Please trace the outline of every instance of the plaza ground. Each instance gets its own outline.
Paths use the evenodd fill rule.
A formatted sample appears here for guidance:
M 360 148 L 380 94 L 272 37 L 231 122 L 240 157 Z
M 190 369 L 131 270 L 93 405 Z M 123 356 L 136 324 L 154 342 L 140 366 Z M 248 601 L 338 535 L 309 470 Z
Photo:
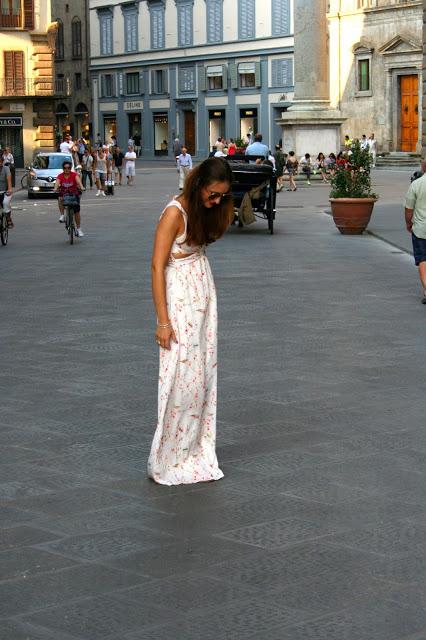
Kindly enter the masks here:
M 150 290 L 150 257 L 154 228 L 161 209 L 177 187 L 177 173 L 168 163 L 139 163 L 135 188 L 119 187 L 112 198 L 98 198 L 90 191 L 83 196 L 84 239 L 69 247 L 53 200 L 28 201 L 23 191 L 15 195 L 15 226 L 7 248 L 0 247 L 1 290 L 0 295 L 0 446 L 0 640 L 426 640 L 426 526 L 425 339 L 426 315 L 400 207 L 411 172 L 375 172 L 374 178 L 380 197 L 370 227 L 372 234 L 347 238 L 338 233 L 328 213 L 328 186 L 318 184 L 279 194 L 275 236 L 268 235 L 264 221 L 245 229 L 233 228 L 208 251 L 219 295 L 219 360 L 218 457 L 226 478 L 216 483 L 168 488 L 146 479 L 146 464 L 156 419 L 157 350 Z

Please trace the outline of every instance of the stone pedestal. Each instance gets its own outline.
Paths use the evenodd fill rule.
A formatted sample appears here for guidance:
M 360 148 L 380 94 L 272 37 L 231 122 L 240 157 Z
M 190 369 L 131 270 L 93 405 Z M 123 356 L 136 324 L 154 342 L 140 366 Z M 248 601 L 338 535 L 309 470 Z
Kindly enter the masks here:
M 326 155 L 331 152 L 336 153 L 340 148 L 340 126 L 344 120 L 339 112 L 330 108 L 329 97 L 328 25 L 326 16 L 327 0 L 295 0 L 294 66 L 295 84 L 295 93 L 293 103 L 277 122 L 283 128 L 283 150 L 287 152 L 293 149 L 298 157 L 308 153 L 316 157 L 321 150 Z

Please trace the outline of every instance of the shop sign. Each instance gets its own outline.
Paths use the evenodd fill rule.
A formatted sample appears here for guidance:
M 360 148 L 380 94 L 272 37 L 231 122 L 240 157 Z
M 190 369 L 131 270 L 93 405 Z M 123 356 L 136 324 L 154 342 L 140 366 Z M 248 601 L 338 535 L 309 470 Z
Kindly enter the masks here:
M 25 104 L 23 103 L 10 103 L 10 111 L 13 112 L 24 112 L 25 110 Z
M 126 111 L 137 110 L 142 110 L 143 108 L 143 102 L 141 101 L 129 101 L 124 103 L 124 108 Z
M 0 116 L 0 127 L 22 127 L 23 121 L 22 122 L 22 117 L 18 116 L 15 117 L 11 116 Z

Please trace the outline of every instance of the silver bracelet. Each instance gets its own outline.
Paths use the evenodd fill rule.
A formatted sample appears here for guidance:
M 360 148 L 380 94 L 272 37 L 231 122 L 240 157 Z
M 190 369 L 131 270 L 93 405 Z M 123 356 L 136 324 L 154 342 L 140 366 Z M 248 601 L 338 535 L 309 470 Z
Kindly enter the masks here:
M 172 326 L 172 323 L 170 322 L 166 324 L 161 324 L 157 322 L 157 327 L 163 329 L 168 328 Z

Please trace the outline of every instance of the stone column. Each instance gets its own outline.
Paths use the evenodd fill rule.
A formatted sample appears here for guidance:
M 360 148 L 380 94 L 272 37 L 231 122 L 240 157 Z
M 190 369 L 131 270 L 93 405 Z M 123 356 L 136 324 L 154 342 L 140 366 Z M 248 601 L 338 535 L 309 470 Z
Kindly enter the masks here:
M 328 46 L 328 24 L 326 15 L 327 7 L 327 0 L 294 0 L 294 68 L 295 86 L 294 105 L 290 110 L 300 110 L 320 108 L 326 108 L 329 103 L 329 69 Z
M 340 127 L 344 120 L 339 111 L 330 108 L 329 71 L 327 0 L 294 0 L 294 65 L 295 87 L 293 103 L 276 123 L 282 126 L 283 149 L 286 153 L 293 149 L 298 157 L 308 152 L 315 158 L 320 150 L 325 153 L 336 152 L 340 149 L 341 140 Z

